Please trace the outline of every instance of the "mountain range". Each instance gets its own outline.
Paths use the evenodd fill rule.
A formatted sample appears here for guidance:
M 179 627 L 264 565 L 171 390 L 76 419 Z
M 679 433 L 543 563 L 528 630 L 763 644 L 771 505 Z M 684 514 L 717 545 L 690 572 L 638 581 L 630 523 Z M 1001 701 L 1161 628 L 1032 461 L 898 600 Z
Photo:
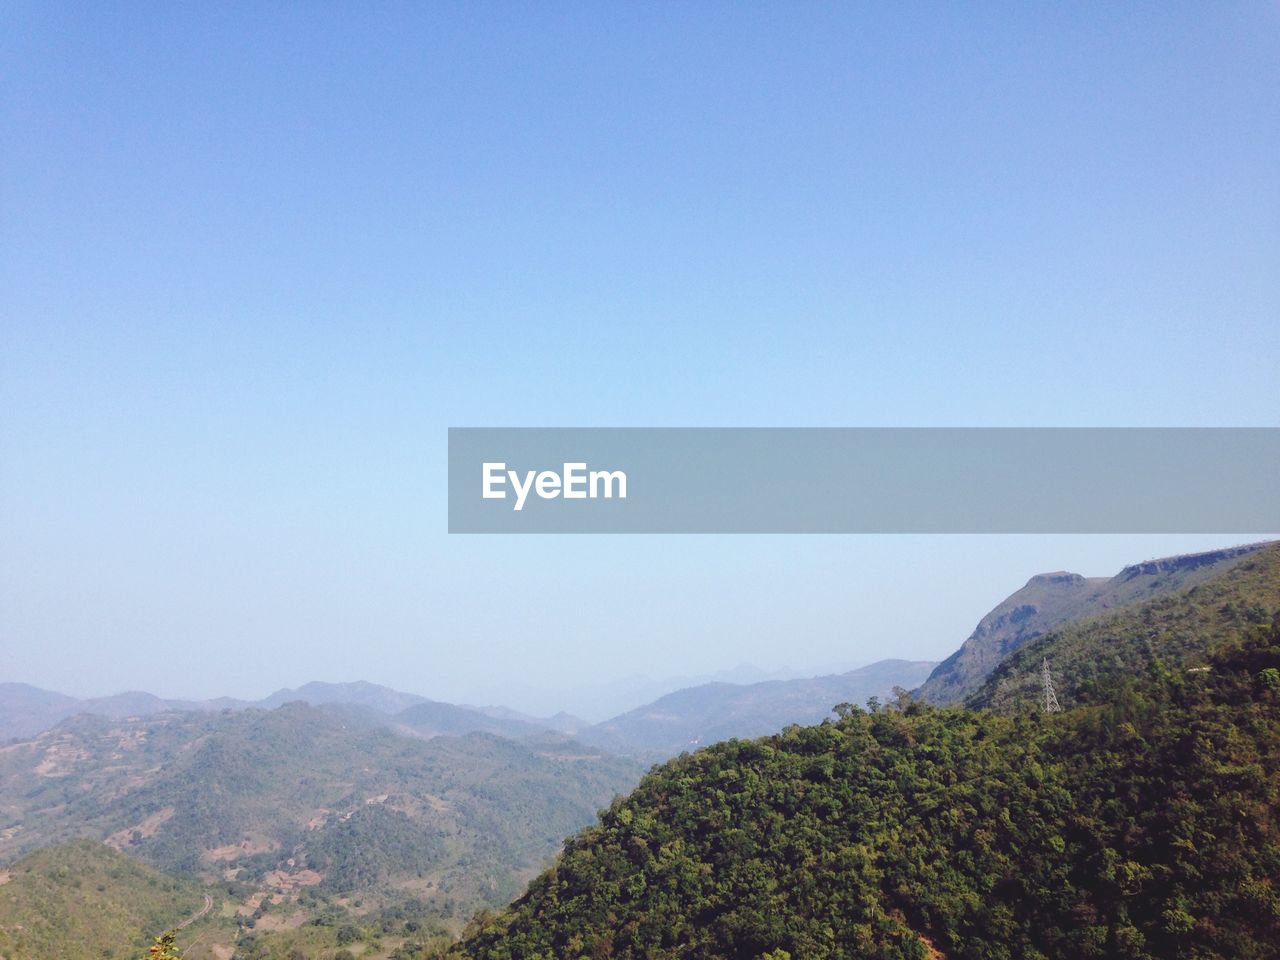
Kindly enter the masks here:
M 440 733 L 490 732 L 500 735 L 521 736 L 540 731 L 570 732 L 589 725 L 564 713 L 550 718 L 537 718 L 500 707 L 477 708 L 444 703 L 365 681 L 334 683 L 313 681 L 296 688 L 282 689 L 256 701 L 225 697 L 207 700 L 165 699 L 150 693 L 134 691 L 108 696 L 82 699 L 16 682 L 0 683 L 0 742 L 37 734 L 72 716 L 83 714 L 113 719 L 148 716 L 166 712 L 212 712 L 275 708 L 291 702 L 303 702 L 314 706 L 345 705 L 362 708 L 387 717 L 402 716 L 407 728 L 419 727 L 424 734 L 433 732 L 433 719 Z
M 174 712 L 119 720 L 80 715 L 34 738 L 0 747 L 0 864 L 74 838 L 93 838 L 161 870 L 210 881 L 229 881 L 274 895 L 309 887 L 330 896 L 385 888 L 413 894 L 441 920 L 507 901 L 571 832 L 591 821 L 597 809 L 636 783 L 641 767 L 555 735 L 518 742 L 481 733 L 425 739 L 394 734 L 368 708 L 291 702 L 273 710 L 252 709 L 221 713 Z
M 615 753 L 653 760 L 732 736 L 755 736 L 777 731 L 787 724 L 817 722 L 837 703 L 891 695 L 895 686 L 916 687 L 933 663 L 889 659 L 860 669 L 824 677 L 765 681 L 747 684 L 710 683 L 680 690 L 606 722 L 594 725 L 563 712 L 542 719 L 500 706 L 476 707 L 448 703 L 362 681 L 349 683 L 310 682 L 295 689 L 283 689 L 254 702 L 225 697 L 203 701 L 166 699 L 140 691 L 83 700 L 19 683 L 0 683 L 0 742 L 34 736 L 80 714 L 114 719 L 153 716 L 168 712 L 205 713 L 275 708 L 291 702 L 359 709 L 370 719 L 400 733 L 424 737 L 481 733 L 516 739 L 552 733 L 572 736 Z
M 659 676 L 635 674 L 589 684 L 556 689 L 533 686 L 504 678 L 474 689 L 463 702 L 470 703 L 521 703 L 524 714 L 547 715 L 562 711 L 585 718 L 592 723 L 599 723 L 681 689 L 715 683 L 745 685 L 774 680 L 795 680 L 841 673 L 864 666 L 864 662 L 843 660 L 814 664 L 798 669 L 787 666 L 768 669 L 746 662 L 730 667 L 697 674 L 671 674 Z
M 1108 578 L 1039 574 L 985 617 L 961 649 L 941 664 L 893 660 L 820 678 L 694 685 L 595 726 L 565 715 L 541 720 L 508 709 L 448 704 L 370 684 L 307 684 L 251 704 L 227 699 L 196 704 L 137 694 L 84 702 L 13 683 L 0 687 L 0 717 L 13 724 L 54 718 L 52 726 L 0 746 L 0 958 L 124 956 L 160 929 L 190 919 L 180 938 L 188 960 L 362 957 L 400 960 L 571 957 L 991 957 L 1265 958 L 1280 938 L 1280 875 L 1280 542 L 1142 562 Z M 1045 713 L 1045 672 L 1055 685 L 1061 713 Z

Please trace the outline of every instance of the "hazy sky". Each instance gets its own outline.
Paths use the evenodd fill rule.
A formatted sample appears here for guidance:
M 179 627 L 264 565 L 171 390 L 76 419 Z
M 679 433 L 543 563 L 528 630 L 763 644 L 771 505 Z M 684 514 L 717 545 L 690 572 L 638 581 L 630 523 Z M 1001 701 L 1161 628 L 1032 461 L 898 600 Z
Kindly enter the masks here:
M 140 687 L 179 695 L 257 694 L 310 679 L 371 679 L 442 698 L 471 698 L 521 687 L 565 688 L 633 673 L 691 675 L 750 661 L 764 667 L 946 656 L 990 607 L 1041 569 L 1113 574 L 1123 563 L 1248 537 L 449 537 L 444 531 L 447 426 L 1280 425 L 1280 8 L 1275 3 L 1126 5 L 696 4 L 14 5 L 0 17 L 0 676 L 87 695 Z

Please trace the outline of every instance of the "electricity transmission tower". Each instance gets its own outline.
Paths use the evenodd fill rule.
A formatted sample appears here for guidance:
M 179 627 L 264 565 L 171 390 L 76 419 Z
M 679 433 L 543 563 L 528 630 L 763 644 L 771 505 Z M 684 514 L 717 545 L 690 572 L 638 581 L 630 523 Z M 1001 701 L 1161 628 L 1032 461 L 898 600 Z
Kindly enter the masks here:
M 1042 670 L 1044 701 L 1044 705 L 1046 713 L 1054 713 L 1059 712 L 1061 708 L 1056 697 L 1050 667 L 1046 656 L 1042 663 Z

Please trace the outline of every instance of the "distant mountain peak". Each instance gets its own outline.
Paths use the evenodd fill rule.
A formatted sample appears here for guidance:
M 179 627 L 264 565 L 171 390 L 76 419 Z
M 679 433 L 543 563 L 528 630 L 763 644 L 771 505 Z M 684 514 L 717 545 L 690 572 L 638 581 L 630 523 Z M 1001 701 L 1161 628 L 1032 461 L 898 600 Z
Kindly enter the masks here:
M 1086 578 L 1081 574 L 1065 571 L 1055 571 L 1034 575 L 1028 581 L 1026 586 L 1031 586 L 1037 584 L 1078 584 L 1086 582 Z M 1100 580 L 1104 580 L 1107 578 L 1094 578 Z
M 679 689 L 580 733 L 579 738 L 616 752 L 650 758 L 676 755 L 681 751 L 731 738 L 748 738 L 777 732 L 790 724 L 814 724 L 830 716 L 835 705 L 846 702 L 862 704 L 872 697 L 889 698 L 895 687 L 912 688 L 929 675 L 933 662 L 897 660 L 881 661 L 846 672 L 806 678 L 765 680 L 746 684 L 712 681 Z

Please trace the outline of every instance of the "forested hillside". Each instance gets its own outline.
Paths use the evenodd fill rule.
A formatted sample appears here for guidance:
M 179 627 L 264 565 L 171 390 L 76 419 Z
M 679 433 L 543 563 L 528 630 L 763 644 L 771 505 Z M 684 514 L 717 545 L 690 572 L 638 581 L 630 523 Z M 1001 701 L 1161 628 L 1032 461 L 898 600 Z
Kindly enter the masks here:
M 517 958 L 877 958 L 881 960 L 1088 958 L 1263 960 L 1276 957 L 1280 929 L 1280 595 L 1270 592 L 1263 626 L 1246 617 L 1212 634 L 1201 671 L 1171 670 L 1156 662 L 1140 674 L 1100 673 L 1092 678 L 1090 704 L 1056 714 L 939 708 L 906 699 L 877 713 L 851 708 L 841 720 L 750 742 L 733 741 L 678 758 L 651 772 L 634 792 L 566 846 L 563 856 L 511 908 L 477 922 L 455 954 L 478 960 Z
M 250 710 L 222 715 L 172 714 L 122 721 L 80 717 L 32 740 L 0 748 L 0 866 L 36 848 L 84 835 L 102 840 L 158 868 L 210 879 L 225 878 L 278 890 L 316 887 L 332 895 L 396 885 L 453 912 L 469 912 L 484 903 L 506 903 L 572 832 L 591 821 L 598 809 L 639 780 L 640 767 L 557 737 L 518 743 L 480 734 L 427 740 L 398 736 L 350 708 L 334 709 L 291 704 L 272 711 Z
M 148 938 L 175 926 L 204 909 L 204 889 L 197 884 L 161 874 L 101 844 L 90 841 L 78 841 L 38 852 L 0 871 L 0 956 L 9 960 L 68 960 L 78 957 L 127 960 L 141 955 Z

